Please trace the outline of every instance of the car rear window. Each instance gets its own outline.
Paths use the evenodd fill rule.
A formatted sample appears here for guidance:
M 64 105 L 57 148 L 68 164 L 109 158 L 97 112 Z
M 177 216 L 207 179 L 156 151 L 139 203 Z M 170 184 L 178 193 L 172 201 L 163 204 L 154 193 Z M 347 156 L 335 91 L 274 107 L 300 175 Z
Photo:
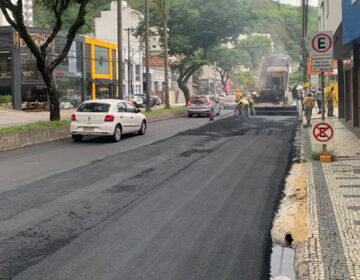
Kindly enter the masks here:
M 202 104 L 206 103 L 206 97 L 202 96 L 200 98 L 200 96 L 198 97 L 192 97 L 191 103 L 193 104 L 197 104 L 198 103 Z
M 77 111 L 78 112 L 86 112 L 101 113 L 105 113 L 109 112 L 110 106 L 110 104 L 100 103 L 87 103 L 80 105 L 80 106 Z

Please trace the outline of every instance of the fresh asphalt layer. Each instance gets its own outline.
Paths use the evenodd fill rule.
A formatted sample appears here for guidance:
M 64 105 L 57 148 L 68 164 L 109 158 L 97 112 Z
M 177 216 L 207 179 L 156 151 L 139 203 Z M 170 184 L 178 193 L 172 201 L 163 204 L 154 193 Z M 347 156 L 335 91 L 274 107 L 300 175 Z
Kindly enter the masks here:
M 153 124 L 149 127 L 149 135 L 142 137 L 128 137 L 116 145 L 105 140 L 93 139 L 77 145 L 68 140 L 0 154 L 0 175 L 5 184 L 0 187 L 0 279 L 188 279 L 269 279 L 271 245 L 270 234 L 272 220 L 287 169 L 292 140 L 296 127 L 295 117 L 258 117 L 245 121 L 229 117 L 210 123 L 205 119 L 180 119 Z

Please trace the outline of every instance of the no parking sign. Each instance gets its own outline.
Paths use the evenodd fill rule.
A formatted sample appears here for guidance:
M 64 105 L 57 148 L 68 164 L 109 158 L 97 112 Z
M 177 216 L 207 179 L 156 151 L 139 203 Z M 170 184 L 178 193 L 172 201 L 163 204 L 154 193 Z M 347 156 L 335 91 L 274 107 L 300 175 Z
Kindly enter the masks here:
M 323 122 L 316 125 L 313 130 L 313 135 L 317 141 L 322 142 L 322 143 L 330 141 L 333 137 L 334 136 L 334 132 L 333 128 L 327 123 Z

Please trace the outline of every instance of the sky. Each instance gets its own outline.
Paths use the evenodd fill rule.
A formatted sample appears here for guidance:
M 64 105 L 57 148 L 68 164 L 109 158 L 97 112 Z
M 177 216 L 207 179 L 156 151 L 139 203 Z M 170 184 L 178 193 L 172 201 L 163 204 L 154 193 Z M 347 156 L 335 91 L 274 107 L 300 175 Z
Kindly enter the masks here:
M 280 0 L 281 3 L 283 3 L 295 5 L 300 6 L 301 0 Z M 310 5 L 315 6 L 317 6 L 318 2 L 318 0 L 311 0 L 309 1 Z

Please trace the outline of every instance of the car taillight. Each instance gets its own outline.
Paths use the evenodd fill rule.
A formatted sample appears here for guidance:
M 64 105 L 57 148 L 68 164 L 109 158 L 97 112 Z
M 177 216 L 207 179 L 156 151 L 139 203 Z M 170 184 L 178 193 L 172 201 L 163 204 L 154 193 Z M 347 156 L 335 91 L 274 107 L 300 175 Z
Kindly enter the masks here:
M 192 103 L 192 99 L 190 99 L 187 104 L 188 106 Z
M 76 121 L 76 117 L 75 114 L 72 114 L 71 117 L 71 121 Z
M 211 103 L 209 99 L 207 97 L 206 99 L 207 105 L 210 105 Z
M 114 115 L 106 115 L 104 121 L 106 122 L 110 122 L 114 121 Z

